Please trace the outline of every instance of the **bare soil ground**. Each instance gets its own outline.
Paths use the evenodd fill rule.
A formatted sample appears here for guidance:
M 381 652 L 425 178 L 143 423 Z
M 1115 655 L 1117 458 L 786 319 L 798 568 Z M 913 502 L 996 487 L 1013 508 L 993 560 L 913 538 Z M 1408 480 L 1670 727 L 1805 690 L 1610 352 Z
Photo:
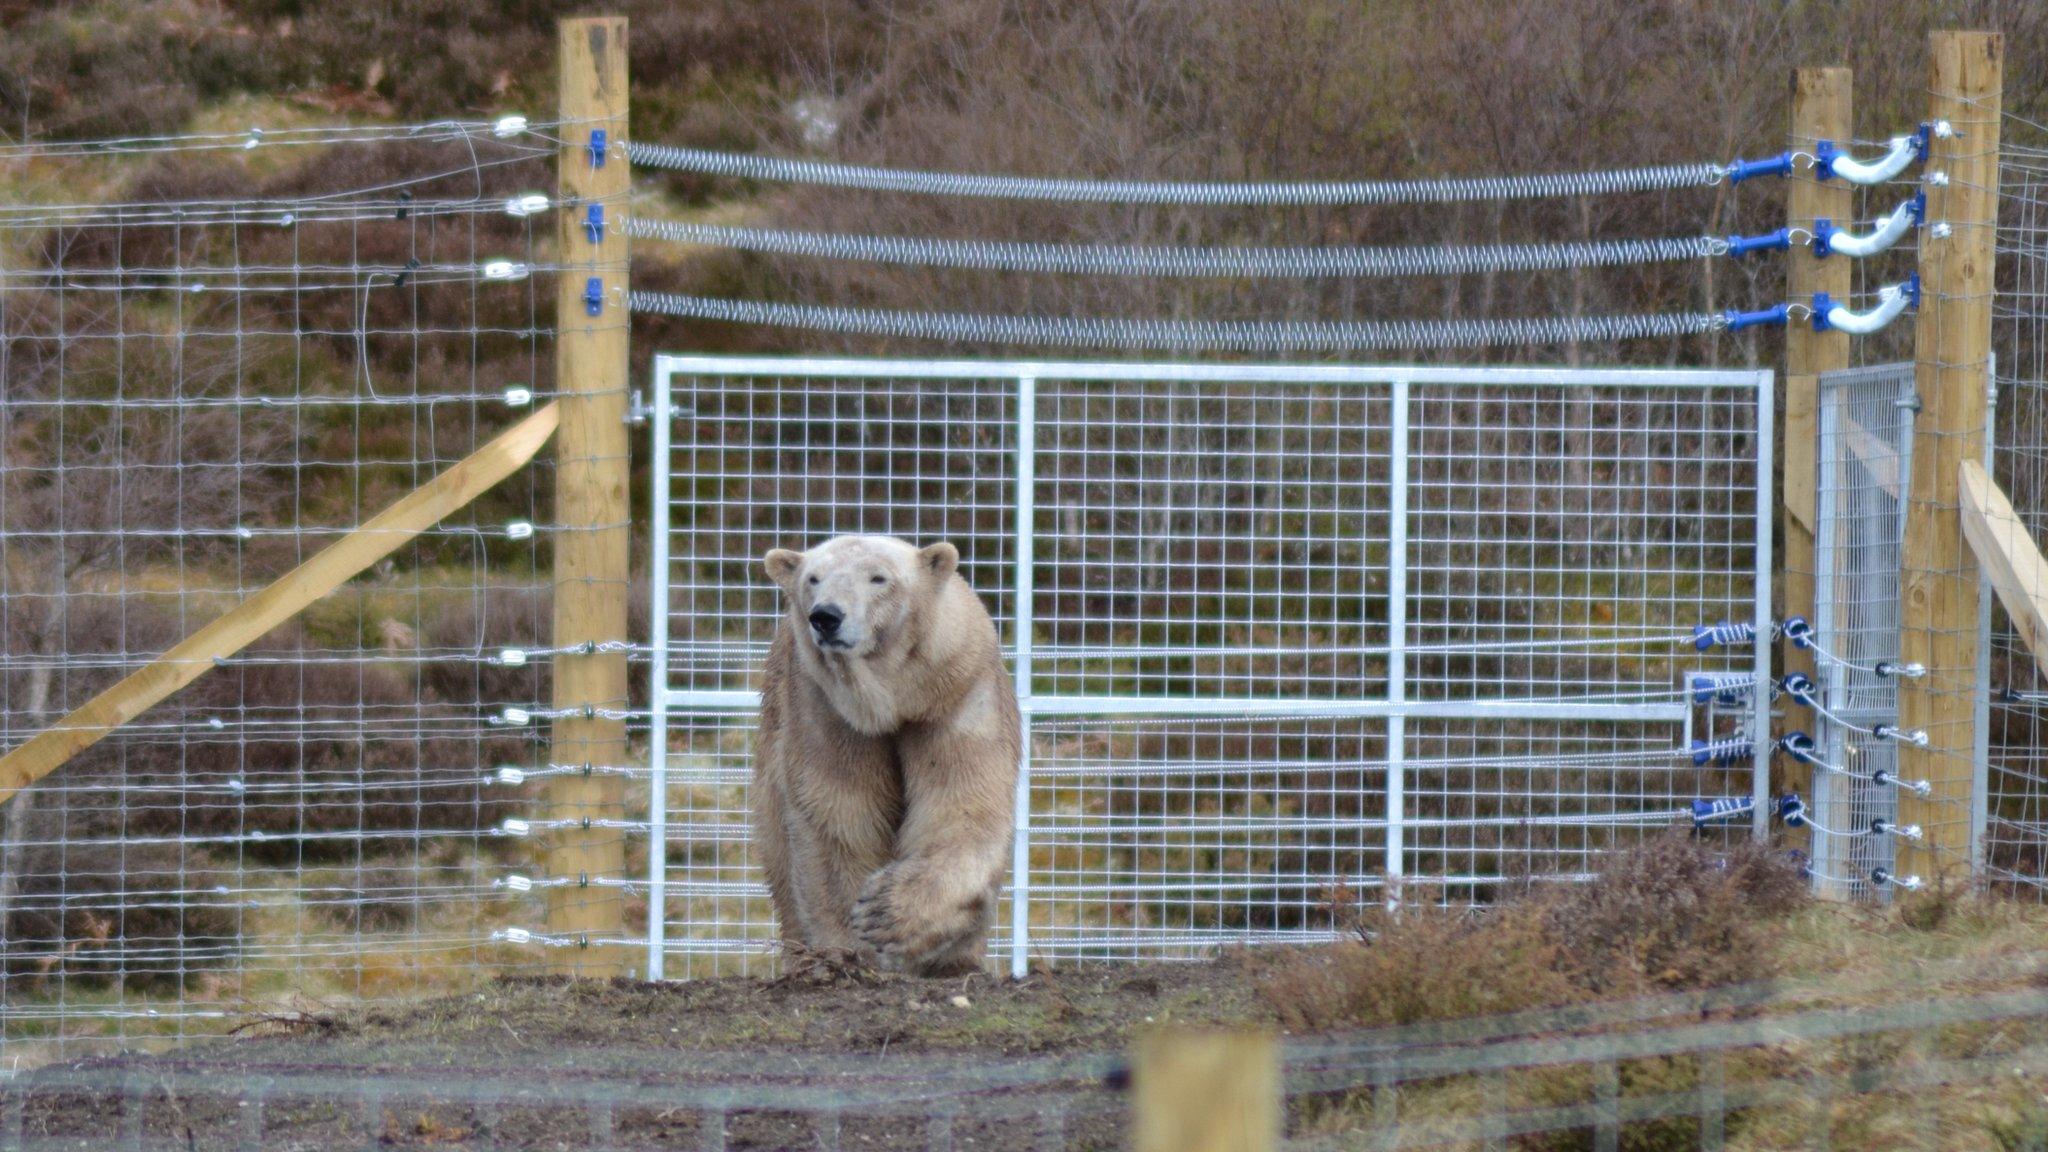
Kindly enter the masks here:
M 194 1044 L 169 1054 L 106 1059 L 44 1069 L 21 1078 L 0 1143 L 27 1148 L 329 1149 L 379 1147 L 528 1149 L 785 1148 L 1111 1148 L 1122 1143 L 1121 1054 L 1133 1030 L 1151 1023 L 1219 1024 L 1270 1021 L 1241 965 L 1226 959 L 1212 964 L 1081 966 L 1016 982 L 982 975 L 940 982 L 830 968 L 778 980 L 731 978 L 664 985 L 512 979 L 471 994 L 408 1006 L 265 1019 L 230 1038 Z

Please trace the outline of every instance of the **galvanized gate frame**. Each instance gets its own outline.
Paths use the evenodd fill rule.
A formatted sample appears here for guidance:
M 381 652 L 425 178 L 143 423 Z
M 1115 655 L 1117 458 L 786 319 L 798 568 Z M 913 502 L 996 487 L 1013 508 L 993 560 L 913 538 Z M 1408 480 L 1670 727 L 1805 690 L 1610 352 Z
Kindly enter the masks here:
M 1687 721 L 1686 703 L 1534 700 L 1410 701 L 1406 692 L 1406 641 L 1409 388 L 1413 385 L 1571 386 L 1741 388 L 1754 393 L 1757 486 L 1753 618 L 1756 635 L 1749 732 L 1753 742 L 1752 798 L 1754 835 L 1766 836 L 1769 820 L 1771 575 L 1774 375 L 1769 370 L 1591 369 L 1484 367 L 1257 365 L 844 359 L 741 356 L 656 355 L 652 368 L 651 661 L 648 977 L 664 976 L 668 714 L 672 710 L 744 713 L 759 707 L 757 692 L 675 689 L 670 682 L 669 603 L 672 383 L 676 377 L 781 377 L 893 379 L 1008 380 L 1017 386 L 1014 570 L 1016 641 L 1009 653 L 1027 737 L 1015 798 L 1016 836 L 1012 862 L 1010 972 L 1025 975 L 1030 951 L 1030 724 L 1043 716 L 1200 716 L 1382 718 L 1388 725 L 1386 874 L 1395 881 L 1404 873 L 1403 746 L 1407 719 Z M 1032 691 L 1032 630 L 1035 401 L 1040 380 L 1072 382 L 1123 381 L 1385 385 L 1391 390 L 1392 445 L 1390 499 L 1388 692 L 1384 699 L 1326 699 L 1189 696 L 1038 695 Z

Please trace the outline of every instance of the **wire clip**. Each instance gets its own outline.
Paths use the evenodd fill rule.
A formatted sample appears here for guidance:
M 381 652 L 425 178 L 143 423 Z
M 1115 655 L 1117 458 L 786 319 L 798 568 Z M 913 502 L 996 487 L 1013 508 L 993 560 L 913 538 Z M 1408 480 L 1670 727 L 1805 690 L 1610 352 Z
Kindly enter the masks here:
M 510 765 L 499 766 L 495 773 L 495 778 L 497 783 L 509 786 L 517 786 L 523 784 L 526 780 L 526 774 L 523 769 Z
M 508 407 L 520 408 L 531 404 L 533 397 L 531 390 L 523 386 L 514 385 L 506 388 L 504 392 L 504 401 Z
M 508 260 L 494 260 L 484 264 L 482 268 L 483 279 L 495 281 L 518 281 L 526 279 L 529 273 L 529 265 Z
M 1880 739 L 1889 739 L 1923 748 L 1929 746 L 1929 737 L 1924 729 L 1902 729 L 1895 725 L 1877 724 L 1872 729 L 1873 735 Z
M 501 139 L 511 138 L 526 132 L 528 125 L 528 120 L 524 115 L 511 114 L 499 118 L 492 126 L 492 135 Z
M 545 194 L 537 193 L 528 193 L 506 200 L 505 212 L 512 217 L 526 217 L 547 211 L 551 202 Z

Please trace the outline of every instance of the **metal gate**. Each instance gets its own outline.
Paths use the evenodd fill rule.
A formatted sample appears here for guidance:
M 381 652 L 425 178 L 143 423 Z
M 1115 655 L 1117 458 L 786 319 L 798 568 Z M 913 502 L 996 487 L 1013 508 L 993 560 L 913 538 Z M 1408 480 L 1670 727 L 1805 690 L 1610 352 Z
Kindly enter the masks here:
M 1875 727 L 1898 722 L 1897 678 L 1877 671 L 1899 661 L 1902 553 L 1918 399 L 1913 362 L 1902 362 L 1825 372 L 1818 377 L 1819 431 L 1816 542 L 1815 640 L 1826 655 L 1819 663 L 1820 710 L 1801 709 L 1814 735 L 1812 870 L 1818 891 L 1843 899 L 1883 898 L 1890 891 L 1871 877 L 1895 867 L 1895 837 L 1869 834 L 1874 821 L 1896 822 L 1899 788 L 1916 786 L 1913 780 L 1898 781 L 1898 744 L 1872 736 Z M 1988 695 L 1979 692 L 1970 814 L 1973 870 L 1983 841 Z M 1992 594 L 1980 589 L 1979 685 L 1987 684 Z M 1990 462 L 1996 395 L 1987 406 L 1986 457 Z
M 1485 901 L 1509 884 L 1584 876 L 1599 853 L 1676 822 L 1765 821 L 1768 645 L 1694 642 L 1697 625 L 1769 630 L 1770 372 L 949 362 L 661 356 L 654 363 L 652 774 L 649 975 L 682 956 L 686 974 L 744 970 L 773 947 L 773 920 L 747 851 L 746 792 L 756 673 L 782 608 L 759 558 L 851 531 L 953 541 L 1003 635 L 1029 731 L 1007 912 L 995 946 L 1020 974 L 1031 959 L 1193 956 L 1227 943 L 1329 939 L 1357 903 L 1383 899 Z

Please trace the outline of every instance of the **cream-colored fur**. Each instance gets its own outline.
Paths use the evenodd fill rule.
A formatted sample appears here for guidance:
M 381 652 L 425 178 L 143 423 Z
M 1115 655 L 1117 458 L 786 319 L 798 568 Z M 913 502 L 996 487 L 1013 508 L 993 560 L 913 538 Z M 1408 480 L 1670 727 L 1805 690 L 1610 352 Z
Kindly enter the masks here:
M 767 572 L 783 589 L 789 611 L 778 626 L 765 669 L 753 793 L 754 835 L 784 941 L 820 951 L 846 950 L 889 967 L 930 975 L 957 974 L 980 966 L 1010 848 L 1021 738 L 1019 713 L 991 618 L 957 569 L 958 551 L 946 542 L 922 548 L 889 536 L 837 537 L 804 554 L 776 549 L 765 558 Z

